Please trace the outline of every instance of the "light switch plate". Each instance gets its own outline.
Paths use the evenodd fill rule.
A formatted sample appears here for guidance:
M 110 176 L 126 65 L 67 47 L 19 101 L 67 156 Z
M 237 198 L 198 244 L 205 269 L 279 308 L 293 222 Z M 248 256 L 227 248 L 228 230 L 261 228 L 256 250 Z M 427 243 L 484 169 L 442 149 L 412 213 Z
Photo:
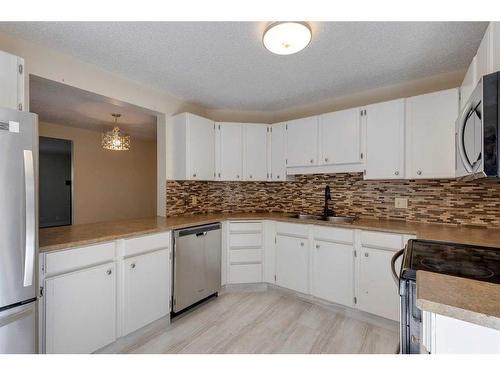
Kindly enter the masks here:
M 395 208 L 406 209 L 408 208 L 408 198 L 395 198 Z

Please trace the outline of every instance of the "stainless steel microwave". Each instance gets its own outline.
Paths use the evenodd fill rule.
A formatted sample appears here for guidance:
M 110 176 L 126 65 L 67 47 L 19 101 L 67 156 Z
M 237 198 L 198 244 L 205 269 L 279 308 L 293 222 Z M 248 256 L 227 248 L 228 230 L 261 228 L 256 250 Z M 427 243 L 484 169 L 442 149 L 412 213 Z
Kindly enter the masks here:
M 500 71 L 482 77 L 463 109 L 456 122 L 456 177 L 466 180 L 488 177 L 493 178 L 499 178 L 500 173 L 499 164 L 500 143 L 499 138 L 499 125 Z

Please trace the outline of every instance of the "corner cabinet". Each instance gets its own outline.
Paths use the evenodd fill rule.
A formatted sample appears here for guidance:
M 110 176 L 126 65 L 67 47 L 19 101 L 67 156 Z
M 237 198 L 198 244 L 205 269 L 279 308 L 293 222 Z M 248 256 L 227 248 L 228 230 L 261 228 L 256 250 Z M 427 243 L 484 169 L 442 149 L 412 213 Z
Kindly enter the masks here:
M 267 164 L 267 145 L 268 127 L 263 124 L 244 124 L 244 178 L 248 181 L 265 181 L 268 179 Z
M 455 122 L 459 113 L 459 93 L 457 88 L 411 97 L 406 100 L 406 158 L 407 162 L 406 177 L 411 179 L 432 178 L 455 178 Z
M 362 118 L 364 129 L 366 142 L 365 151 L 366 156 L 364 178 L 367 179 L 405 179 L 405 98 L 391 101 L 370 105 L 365 108 L 362 114 Z
M 318 163 L 318 116 L 304 118 L 287 122 L 287 167 L 300 167 L 313 166 Z
M 8 108 L 22 111 L 26 110 L 24 102 L 24 87 L 25 83 L 24 76 L 24 59 L 14 55 L 1 51 L 0 52 L 0 107 Z
M 268 150 L 269 148 L 268 157 L 268 165 L 269 181 L 286 181 L 286 123 L 280 123 L 269 126 L 269 135 L 268 137 L 269 141 Z
M 167 154 L 169 169 L 168 178 L 176 180 L 213 180 L 215 177 L 215 126 L 213 121 L 204 118 L 190 113 L 182 113 L 173 117 L 172 121 L 167 128 Z
M 216 152 L 216 179 L 223 181 L 239 181 L 244 180 L 243 175 L 243 134 L 244 124 L 238 123 L 231 123 L 225 122 L 216 124 L 216 140 L 215 144 Z M 264 131 L 266 129 L 263 124 Z

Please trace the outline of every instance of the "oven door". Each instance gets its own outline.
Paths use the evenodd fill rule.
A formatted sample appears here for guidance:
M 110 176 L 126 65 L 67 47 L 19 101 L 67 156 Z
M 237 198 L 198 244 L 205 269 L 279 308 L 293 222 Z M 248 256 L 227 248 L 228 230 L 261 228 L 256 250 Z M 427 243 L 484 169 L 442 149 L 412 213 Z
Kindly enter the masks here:
M 471 179 L 484 177 L 483 146 L 483 129 L 482 100 L 482 80 L 481 80 L 469 99 L 456 123 L 456 176 L 465 179 Z

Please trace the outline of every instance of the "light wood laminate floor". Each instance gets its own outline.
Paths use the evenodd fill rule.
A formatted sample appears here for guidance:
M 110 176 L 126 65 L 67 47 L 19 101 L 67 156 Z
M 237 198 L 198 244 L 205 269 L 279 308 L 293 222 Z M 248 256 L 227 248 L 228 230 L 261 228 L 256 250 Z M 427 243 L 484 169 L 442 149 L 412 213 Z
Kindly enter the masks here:
M 324 305 L 276 288 L 261 287 L 248 290 L 238 288 L 224 291 L 215 299 L 172 321 L 169 326 L 167 319 L 160 320 L 98 351 L 102 353 L 303 353 L 396 353 L 399 339 L 398 323 L 374 317 L 348 309 Z

